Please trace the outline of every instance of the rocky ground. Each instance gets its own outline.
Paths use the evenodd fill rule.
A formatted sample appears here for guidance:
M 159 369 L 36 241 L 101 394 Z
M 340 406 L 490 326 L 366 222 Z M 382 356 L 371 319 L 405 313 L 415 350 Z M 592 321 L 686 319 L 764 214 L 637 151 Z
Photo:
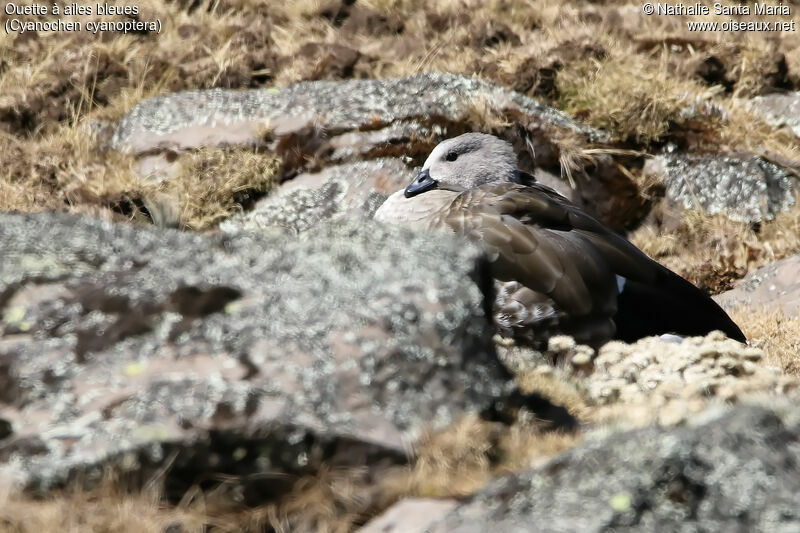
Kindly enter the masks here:
M 483 2 L 300 1 L 277 6 L 251 0 L 181 3 L 142 0 L 139 20 L 161 19 L 162 34 L 34 33 L 0 36 L 0 527 L 10 531 L 529 531 L 674 530 L 796 531 L 800 436 L 800 265 L 799 148 L 800 40 L 796 33 L 689 33 L 682 17 L 645 17 L 637 4 L 500 0 Z M 591 349 L 558 336 L 542 354 L 498 339 L 484 313 L 490 276 L 480 252 L 454 239 L 437 242 L 369 219 L 387 195 L 403 186 L 439 140 L 468 131 L 485 131 L 510 140 L 520 155 L 520 165 L 629 237 L 646 252 L 712 293 L 751 339 L 748 347 L 715 334 L 676 342 L 652 339 Z

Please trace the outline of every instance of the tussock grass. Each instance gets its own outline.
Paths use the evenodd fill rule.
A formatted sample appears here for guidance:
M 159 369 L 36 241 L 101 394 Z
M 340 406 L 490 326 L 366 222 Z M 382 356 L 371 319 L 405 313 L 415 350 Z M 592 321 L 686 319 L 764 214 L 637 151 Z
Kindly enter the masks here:
M 332 468 L 324 465 L 314 474 L 292 480 L 292 485 L 288 492 L 275 501 L 256 506 L 247 506 L 241 501 L 248 481 L 232 477 L 211 491 L 194 490 L 188 494 L 180 505 L 191 510 L 204 520 L 209 530 L 214 532 L 243 531 L 255 533 L 265 531 L 317 531 L 321 533 L 346 533 L 354 530 L 377 512 L 376 507 L 380 501 L 380 492 L 374 485 L 380 486 L 381 480 L 375 481 L 366 469 L 352 468 Z M 389 475 L 386 471 L 379 475 Z
M 271 155 L 253 152 L 247 149 L 226 150 L 222 149 L 205 149 L 182 156 L 180 160 L 180 170 L 177 177 L 165 183 L 159 190 L 167 199 L 180 205 L 179 219 L 188 227 L 194 229 L 203 229 L 212 227 L 221 220 L 241 208 L 241 203 L 266 192 L 272 187 L 279 164 L 279 159 Z
M 243 149 L 207 149 L 183 155 L 178 160 L 179 170 L 174 178 L 158 183 L 142 177 L 133 170 L 133 158 L 119 152 L 99 150 L 90 135 L 80 128 L 63 126 L 55 133 L 36 140 L 22 141 L 8 134 L 1 134 L 7 141 L 0 144 L 0 159 L 6 163 L 0 168 L 0 210 L 29 212 L 46 210 L 67 211 L 113 219 L 146 222 L 152 219 L 164 225 L 179 225 L 199 230 L 208 228 L 240 208 L 240 204 L 251 196 L 266 192 L 271 187 L 280 161 L 274 156 Z
M 751 345 L 763 349 L 766 356 L 762 363 L 781 368 L 786 374 L 800 376 L 800 316 L 788 317 L 779 309 L 755 309 L 743 306 L 733 310 L 730 314 L 733 319 L 740 324 Z
M 541 372 L 535 370 L 516 376 L 516 380 L 521 390 L 527 393 L 536 393 L 546 398 L 554 404 L 564 407 L 571 415 L 580 420 L 586 415 L 588 407 L 586 403 L 584 394 L 576 380 L 566 378 L 566 374 L 561 367 L 550 371 Z
M 155 479 L 142 488 L 133 488 L 111 475 L 98 486 L 89 490 L 72 487 L 40 499 L 6 488 L 0 491 L 0 531 L 35 533 L 55 531 L 81 533 L 161 531 L 211 532 L 312 531 L 323 533 L 346 533 L 352 531 L 398 499 L 406 497 L 465 497 L 482 488 L 497 476 L 529 468 L 579 443 L 581 435 L 543 432 L 523 414 L 518 422 L 510 426 L 484 421 L 475 416 L 467 416 L 445 429 L 425 434 L 418 443 L 415 460 L 407 467 L 387 467 L 371 472 L 364 468 L 333 468 L 323 465 L 315 474 L 289 480 L 290 489 L 279 499 L 256 506 L 245 505 L 242 495 L 258 476 L 220 478 L 220 484 L 211 489 L 191 488 L 177 504 L 165 503 L 161 490 L 163 479 Z
M 154 479 L 144 487 L 135 488 L 110 474 L 99 486 L 86 490 L 74 486 L 42 498 L 26 495 L 9 488 L 0 491 L 0 531 L 22 533 L 64 532 L 69 533 L 103 533 L 107 532 L 132 533 L 167 531 L 222 533 L 278 531 L 316 531 L 322 533 L 345 533 L 353 530 L 376 512 L 372 507 L 375 503 L 364 469 L 335 469 L 323 467 L 315 474 L 292 480 L 292 486 L 284 496 L 276 501 L 253 507 L 244 504 L 242 494 L 250 480 L 235 478 L 223 479 L 215 488 L 204 491 L 194 486 L 177 504 L 171 505 L 164 501 L 162 491 L 163 479 Z
M 561 95 L 561 107 L 572 114 L 579 116 L 597 127 L 615 132 L 622 140 L 630 140 L 644 144 L 662 138 L 670 129 L 671 124 L 681 121 L 681 111 L 686 105 L 687 95 L 700 90 L 696 83 L 671 77 L 664 62 L 652 64 L 619 45 L 615 44 L 611 47 L 616 55 L 604 60 L 591 60 L 580 62 L 559 74 L 558 84 Z
M 740 98 L 746 98 L 759 95 L 771 90 L 770 84 L 776 82 L 772 78 L 777 75 L 775 57 L 778 48 L 774 40 L 765 39 L 747 32 L 744 36 L 735 61 L 731 69 L 730 75 L 737 80 L 733 96 Z
M 139 491 L 127 491 L 118 483 L 109 479 L 102 486 L 90 491 L 71 489 L 43 499 L 38 499 L 23 495 L 7 487 L 0 491 L 0 531 L 20 533 L 39 533 L 60 531 L 66 533 L 98 533 L 102 532 L 137 533 L 145 531 L 163 531 L 172 526 L 179 525 L 186 533 L 203 531 L 203 517 L 190 509 L 168 508 L 160 502 L 160 491 L 150 488 Z
M 162 20 L 162 34 L 136 34 L 110 33 L 96 37 L 89 32 L 54 32 L 32 38 L 5 37 L 0 44 L 0 60 L 4 65 L 0 83 L 0 116 L 17 115 L 16 125 L 21 133 L 51 132 L 58 123 L 75 123 L 94 110 L 96 116 L 115 117 L 126 111 L 141 98 L 165 92 L 191 88 L 252 86 L 269 79 L 274 70 L 271 60 L 269 35 L 270 23 L 258 2 L 246 3 L 241 11 L 232 6 L 208 1 L 199 2 L 191 11 L 182 2 L 168 3 L 152 0 L 138 2 L 140 21 Z M 117 19 L 115 17 L 91 16 L 74 17 L 56 16 L 82 22 Z
M 9 134 L 3 134 L 6 142 L 0 143 L 0 158 L 4 163 L 0 170 L 0 207 L 4 210 L 32 211 L 47 210 L 66 210 L 71 206 L 100 207 L 110 197 L 123 191 L 139 188 L 140 179 L 132 172 L 132 161 L 121 154 L 115 153 L 102 154 L 97 150 L 91 136 L 79 128 L 61 127 L 54 133 L 35 140 L 23 141 Z
M 418 441 L 414 463 L 406 470 L 387 479 L 385 489 L 387 494 L 397 498 L 408 496 L 437 498 L 450 497 L 465 497 L 479 490 L 499 475 L 521 471 L 576 445 L 582 439 L 578 433 L 547 432 L 538 429 L 534 420 L 528 420 L 524 411 L 517 422 L 511 426 L 485 421 L 476 416 L 467 416 L 441 431 L 428 433 Z
M 668 217 L 673 218 L 672 227 L 665 232 L 650 223 L 629 234 L 630 240 L 651 257 L 677 272 L 696 284 L 713 292 L 719 292 L 730 287 L 732 281 L 741 277 L 749 271 L 774 261 L 800 252 L 800 198 L 796 198 L 794 207 L 776 216 L 774 220 L 760 224 L 757 232 L 752 225 L 732 221 L 721 215 L 709 215 L 699 210 L 665 209 Z
M 714 150 L 726 149 L 730 151 L 740 150 L 757 154 L 798 176 L 797 168 L 800 168 L 800 140 L 790 131 L 786 128 L 776 128 L 764 122 L 764 120 L 754 114 L 746 101 L 733 100 L 726 105 L 726 120 L 719 123 L 719 127 L 714 132 L 715 136 L 706 138 L 703 148 L 707 150 Z

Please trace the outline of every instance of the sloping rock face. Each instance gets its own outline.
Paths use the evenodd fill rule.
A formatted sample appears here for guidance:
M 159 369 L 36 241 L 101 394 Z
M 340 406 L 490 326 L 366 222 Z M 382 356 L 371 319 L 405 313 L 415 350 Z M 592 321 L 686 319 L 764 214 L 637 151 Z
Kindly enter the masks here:
M 497 481 L 471 501 L 459 507 L 429 531 L 433 533 L 476 533 L 490 531 L 497 533 L 576 531 L 587 532 L 614 531 L 797 531 L 800 527 L 800 511 L 797 506 L 797 494 L 800 489 L 800 424 L 797 419 L 784 421 L 773 412 L 758 407 L 741 407 L 715 419 L 676 429 L 652 428 L 627 432 L 583 444 L 551 461 L 541 468 Z
M 733 289 L 715 297 L 716 301 L 726 308 L 734 308 L 739 306 L 760 307 L 767 306 L 771 308 L 781 309 L 787 317 L 794 317 L 800 315 L 800 255 L 795 255 L 775 262 L 758 269 L 739 281 Z
M 401 78 L 302 82 L 288 87 L 243 91 L 219 90 L 183 92 L 146 100 L 138 104 L 119 124 L 110 141 L 111 147 L 137 155 L 139 173 L 155 180 L 169 179 L 175 172 L 174 153 L 209 146 L 246 146 L 275 153 L 284 161 L 279 178 L 284 181 L 300 175 L 307 190 L 324 196 L 333 178 L 338 189 L 349 189 L 346 182 L 358 177 L 363 183 L 342 194 L 337 204 L 351 214 L 361 192 L 368 189 L 382 197 L 405 186 L 413 177 L 413 171 L 441 140 L 496 123 L 486 131 L 504 137 L 516 146 L 522 168 L 561 175 L 562 145 L 577 146 L 608 141 L 606 133 L 580 124 L 565 114 L 525 96 L 478 79 L 443 73 L 427 73 Z M 609 155 L 597 155 L 572 173 L 578 190 L 571 197 L 617 229 L 632 227 L 647 214 L 649 203 L 640 194 L 637 186 Z M 275 205 L 261 205 L 255 218 L 271 218 Z M 395 169 L 387 180 L 385 161 L 390 159 Z M 346 176 L 357 164 L 363 164 L 356 175 Z
M 409 234 L 398 229 L 347 223 L 319 226 L 299 239 L 281 233 L 209 237 L 168 230 L 157 231 L 54 214 L 20 215 L 0 214 L 0 407 L 0 462 L 4 473 L 26 487 L 47 486 L 78 474 L 85 477 L 108 464 L 145 475 L 175 453 L 170 481 L 184 488 L 205 471 L 245 474 L 256 472 L 295 472 L 318 467 L 320 463 L 361 465 L 404 460 L 407 445 L 424 425 L 440 426 L 465 413 L 484 410 L 509 391 L 508 375 L 495 356 L 481 288 L 489 279 L 480 253 L 460 241 Z

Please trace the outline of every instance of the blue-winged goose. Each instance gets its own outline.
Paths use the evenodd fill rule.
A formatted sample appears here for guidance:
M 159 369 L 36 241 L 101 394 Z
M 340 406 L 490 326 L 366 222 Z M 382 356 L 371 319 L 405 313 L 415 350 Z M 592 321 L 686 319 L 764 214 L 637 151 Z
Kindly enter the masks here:
M 431 152 L 420 173 L 405 190 L 393 193 L 375 214 L 377 220 L 404 224 L 423 229 L 447 229 L 476 241 L 486 250 L 496 279 L 495 320 L 503 333 L 540 345 L 556 332 L 573 335 L 578 341 L 598 345 L 613 338 L 628 341 L 659 334 L 700 335 L 719 329 L 735 340 L 746 341 L 740 329 L 712 299 L 686 280 L 646 256 L 643 252 L 550 188 L 537 183 L 517 169 L 516 156 L 510 144 L 491 135 L 470 133 L 442 142 Z

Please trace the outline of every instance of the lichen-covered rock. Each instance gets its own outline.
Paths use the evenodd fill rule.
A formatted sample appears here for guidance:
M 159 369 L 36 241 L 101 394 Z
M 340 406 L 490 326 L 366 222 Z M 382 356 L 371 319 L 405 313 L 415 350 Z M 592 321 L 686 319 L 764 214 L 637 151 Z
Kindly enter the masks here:
M 608 437 L 591 439 L 534 470 L 498 480 L 467 503 L 463 504 L 429 530 L 433 533 L 506 533 L 574 531 L 589 532 L 610 531 L 754 531 L 787 532 L 800 530 L 800 512 L 797 505 L 797 495 L 800 490 L 800 425 L 796 415 L 784 419 L 767 409 L 747 406 L 713 417 L 707 415 L 688 426 L 668 429 L 657 427 L 618 433 Z
M 479 127 L 475 114 L 512 114 L 516 124 L 524 128 L 537 155 L 537 165 L 559 166 L 560 139 L 569 135 L 595 142 L 604 139 L 605 133 L 579 124 L 563 113 L 520 94 L 477 79 L 451 74 L 425 73 L 402 78 L 301 82 L 285 88 L 256 89 L 247 91 L 215 90 L 181 92 L 142 101 L 120 121 L 110 142 L 113 148 L 134 153 L 142 158 L 136 169 L 154 180 L 168 179 L 173 169 L 168 162 L 174 152 L 209 146 L 249 146 L 274 152 L 283 159 L 282 176 L 287 179 L 306 171 L 315 171 L 330 165 L 387 157 L 410 156 L 419 165 L 439 141 Z M 507 128 L 521 148 L 524 144 L 512 128 Z
M 742 305 L 754 308 L 767 307 L 779 309 L 788 317 L 800 316 L 800 255 L 796 255 L 775 262 L 760 268 L 750 273 L 743 279 L 736 283 L 735 287 L 729 291 L 715 296 L 715 300 L 724 307 L 732 309 Z
M 702 209 L 710 215 L 721 214 L 734 221 L 753 222 L 770 220 L 778 213 L 794 205 L 794 180 L 791 174 L 775 164 L 757 156 L 722 155 L 693 155 L 674 152 L 657 156 L 646 163 L 644 173 L 659 177 L 664 185 L 666 200 L 688 209 Z
M 466 120 L 472 101 L 479 97 L 490 101 L 499 109 L 514 110 L 547 126 L 561 128 L 591 136 L 596 141 L 604 134 L 578 124 L 563 113 L 526 97 L 475 78 L 439 73 L 425 73 L 408 77 L 364 80 L 302 82 L 285 88 L 273 88 L 244 91 L 228 90 L 187 91 L 145 100 L 137 105 L 120 123 L 112 139 L 112 147 L 141 153 L 163 148 L 195 148 L 200 144 L 257 141 L 258 129 L 268 124 L 282 132 L 293 129 L 290 125 L 305 125 L 298 117 L 309 120 L 335 134 L 347 131 L 366 130 L 369 124 L 375 130 L 411 119 L 433 122 L 431 126 Z
M 280 232 L 209 237 L 170 230 L 158 231 L 55 214 L 18 215 L 0 214 L 0 410 L 5 430 L 0 444 L 1 471 L 26 486 L 48 486 L 76 473 L 87 475 L 109 464 L 147 474 L 177 452 L 169 475 L 188 484 L 207 471 L 251 474 L 258 471 L 285 472 L 318 467 L 321 462 L 367 465 L 379 459 L 403 460 L 407 443 L 424 425 L 440 426 L 465 413 L 483 410 L 509 391 L 508 375 L 495 357 L 480 284 L 490 282 L 480 253 L 460 241 L 419 236 L 397 229 L 356 223 L 323 224 L 299 238 Z
M 800 93 L 796 92 L 791 92 L 787 93 L 776 93 L 755 97 L 750 101 L 751 109 L 765 120 L 769 124 L 777 128 L 784 127 L 788 127 L 796 136 L 800 137 Z

